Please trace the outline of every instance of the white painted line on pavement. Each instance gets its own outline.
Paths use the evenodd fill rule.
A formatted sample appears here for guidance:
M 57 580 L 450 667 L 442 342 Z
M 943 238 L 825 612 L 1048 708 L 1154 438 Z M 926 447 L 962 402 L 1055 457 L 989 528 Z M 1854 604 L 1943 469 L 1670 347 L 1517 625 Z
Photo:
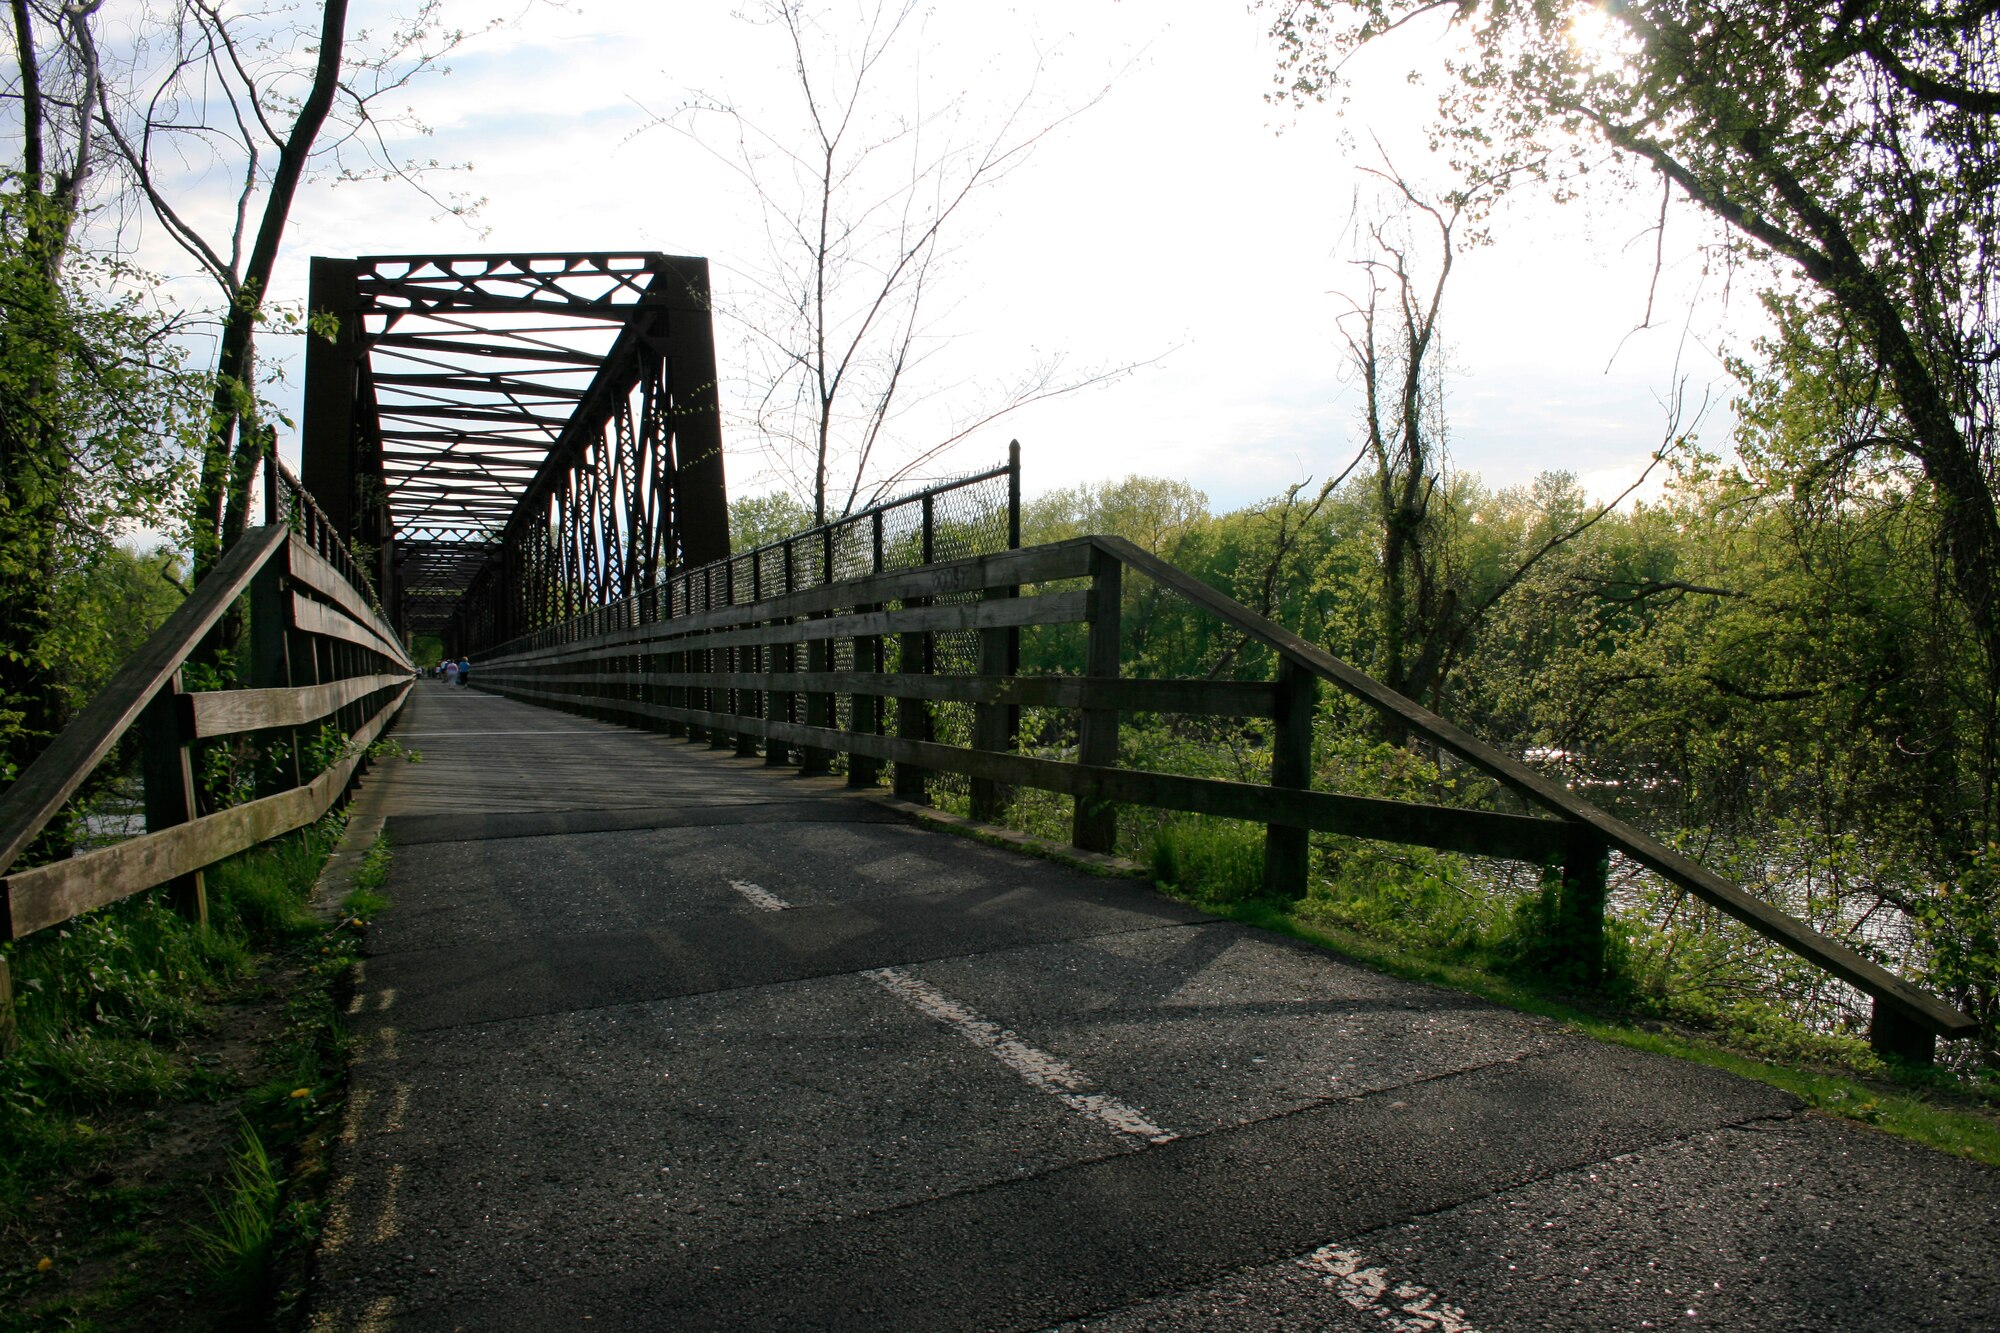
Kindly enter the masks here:
M 1015 1033 L 991 1021 L 927 983 L 892 967 L 861 973 L 920 1012 L 952 1028 L 989 1053 L 1033 1086 L 1118 1132 L 1138 1137 L 1156 1145 L 1171 1142 L 1179 1136 L 1151 1122 L 1141 1111 L 1113 1097 L 1085 1092 L 1092 1085 L 1087 1077 L 1055 1057 L 1024 1043 Z
M 1460 1309 L 1443 1303 L 1435 1293 L 1413 1283 L 1393 1282 L 1383 1266 L 1370 1266 L 1361 1254 L 1330 1244 L 1297 1261 L 1300 1266 L 1321 1275 L 1321 1281 L 1336 1292 L 1351 1308 L 1378 1318 L 1391 1333 L 1479 1333 Z
M 767 911 L 781 911 L 790 908 L 790 904 L 771 892 L 751 882 L 739 880 L 730 880 L 728 885 L 753 905 Z

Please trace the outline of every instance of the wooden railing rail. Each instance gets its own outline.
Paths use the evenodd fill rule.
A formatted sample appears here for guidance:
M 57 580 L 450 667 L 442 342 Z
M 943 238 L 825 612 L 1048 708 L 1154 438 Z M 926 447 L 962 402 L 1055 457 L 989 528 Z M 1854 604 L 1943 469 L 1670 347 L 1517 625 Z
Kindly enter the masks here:
M 1570 823 L 1582 837 L 1599 839 L 1606 849 L 1620 852 L 1778 944 L 1869 995 L 1875 1003 L 1872 1039 L 1879 1048 L 1906 1055 L 1928 1052 L 1933 1036 L 1962 1037 L 1977 1029 L 1973 1019 L 1841 943 L 1758 898 L 1418 704 L 1131 543 L 1118 538 L 1100 539 L 1120 560 L 1271 647 L 1288 660 L 1330 682 L 1486 772 L 1511 789 Z
M 14 940 L 148 889 L 170 884 L 176 906 L 194 920 L 207 920 L 202 869 L 251 846 L 314 822 L 332 807 L 407 695 L 414 669 L 395 632 L 383 621 L 369 590 L 348 576 L 359 569 L 328 530 L 315 533 L 301 492 L 285 521 L 252 529 L 240 539 L 109 683 L 0 796 L 0 868 L 13 867 L 131 728 L 139 726 L 146 834 L 0 876 L 0 940 Z M 197 743 L 252 733 L 283 737 L 290 751 L 289 779 L 242 804 L 203 812 L 195 778 Z M 250 608 L 245 689 L 187 690 L 187 666 L 202 643 L 248 593 Z M 302 773 L 301 755 L 328 725 L 346 737 L 323 772 Z M 0 1051 L 12 1042 L 11 988 L 5 959 L 0 957 Z
M 635 625 L 580 618 L 568 644 L 545 632 L 481 663 L 478 684 L 515 697 L 712 740 L 750 754 L 761 741 L 768 761 L 821 769 L 835 752 L 850 756 L 849 782 L 868 784 L 880 764 L 894 764 L 897 794 L 921 801 L 930 775 L 950 772 L 971 779 L 975 815 L 993 810 L 1007 787 L 1037 788 L 1074 797 L 1072 842 L 1086 851 L 1111 851 L 1118 805 L 1132 804 L 1264 823 L 1266 887 L 1294 897 L 1304 892 L 1314 830 L 1561 867 L 1558 913 L 1565 945 L 1586 977 L 1601 969 L 1608 858 L 1615 850 L 1872 997 L 1872 1039 L 1879 1048 L 1916 1061 L 1931 1058 L 1935 1037 L 1968 1035 L 1974 1020 L 1846 946 L 1750 894 L 1305 640 L 1128 541 L 1093 537 L 910 569 L 829 580 L 823 551 L 800 591 L 789 568 L 741 605 L 732 587 L 710 597 L 708 575 L 682 575 L 657 622 Z M 1312 727 L 1320 684 L 1331 684 L 1477 768 L 1546 813 L 1546 818 L 1312 791 Z M 1120 610 L 1126 576 L 1142 576 L 1272 652 L 1277 678 L 1267 682 L 1125 679 L 1120 654 Z M 1269 783 L 1193 778 L 1120 765 L 1119 717 L 1128 711 L 1266 717 L 1272 742 Z M 1014 637 L 1023 626 L 1085 625 L 1084 675 L 1020 676 Z M 1074 759 L 1016 754 L 1014 717 L 1022 706 L 1075 709 L 1078 721 Z M 945 674 L 921 651 L 930 635 L 954 630 L 977 633 L 976 669 Z M 971 744 L 943 744 L 933 737 L 929 708 L 938 702 L 974 706 Z M 855 670 L 832 670 L 836 643 L 851 643 Z M 835 725 L 839 699 L 847 700 L 847 726 Z M 902 670 L 887 669 L 893 639 Z

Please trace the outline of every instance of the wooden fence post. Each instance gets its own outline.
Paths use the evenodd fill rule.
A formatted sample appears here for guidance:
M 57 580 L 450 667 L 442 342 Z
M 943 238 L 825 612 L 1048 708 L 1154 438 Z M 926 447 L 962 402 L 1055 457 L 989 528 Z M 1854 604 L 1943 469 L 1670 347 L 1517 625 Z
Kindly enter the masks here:
M 926 742 L 934 739 L 928 701 L 905 696 L 896 701 L 898 739 Z M 903 674 L 931 674 L 935 667 L 932 635 L 925 633 L 903 633 L 898 636 L 898 666 Z M 930 771 L 898 759 L 894 764 L 893 789 L 897 798 L 920 804 L 930 803 Z M 927 492 L 922 498 L 920 562 L 927 567 L 935 561 L 935 496 Z M 901 605 L 907 608 L 931 605 L 930 597 L 906 598 Z
M 1020 706 L 1008 704 L 975 709 L 974 745 L 997 752 L 1010 752 L 1019 748 Z M 1020 629 L 1012 627 L 980 631 L 979 670 L 982 674 L 1012 677 L 1018 674 L 1020 665 Z M 996 822 L 1002 818 L 1011 800 L 1011 790 L 1002 784 L 973 779 L 969 790 L 972 817 Z M 1010 441 L 1008 470 L 1008 550 L 1020 549 L 1021 540 L 1020 446 L 1018 440 Z M 1012 600 L 1020 596 L 1019 584 L 986 591 L 985 599 Z
M 1608 893 L 1609 848 L 1603 838 L 1585 824 L 1572 824 L 1567 833 L 1556 916 L 1557 945 L 1563 964 L 1579 986 L 1594 989 L 1603 981 L 1604 947 L 1604 917 Z
M 1122 564 L 1108 553 L 1092 549 L 1090 560 L 1094 604 L 1088 632 L 1085 668 L 1085 681 L 1114 680 L 1121 672 Z M 1086 766 L 1111 767 L 1117 766 L 1121 715 L 1118 708 L 1085 708 L 1080 711 L 1078 761 Z M 1077 849 L 1108 854 L 1116 849 L 1117 809 L 1114 803 L 1080 793 L 1074 800 L 1072 842 Z
M 692 674 L 704 674 L 712 669 L 711 650 L 691 650 L 682 652 L 683 671 Z M 686 579 L 687 605 L 691 611 L 705 611 L 711 609 L 704 575 L 701 594 L 697 597 L 695 573 L 690 573 Z M 692 710 L 709 711 L 712 697 L 706 687 L 688 686 L 685 690 L 686 705 Z M 686 726 L 685 736 L 690 742 L 703 743 L 709 739 L 709 732 L 705 725 L 691 721 Z
M 778 720 L 790 725 L 794 720 L 795 691 L 775 690 L 768 693 L 765 711 L 766 720 Z M 771 671 L 790 673 L 798 669 L 796 643 L 771 644 L 767 659 Z M 793 541 L 787 538 L 782 545 L 781 592 L 786 595 L 796 591 L 796 566 Z M 773 737 L 766 737 L 765 762 L 768 767 L 784 766 L 790 762 L 792 751 L 791 742 Z M 790 624 L 788 619 L 773 624 Z
M 14 999 L 9 958 L 0 955 L 0 1058 L 4 1058 L 14 1051 L 18 1043 L 18 1026 L 14 1006 Z
M 664 585 L 665 604 L 662 620 L 667 621 L 689 614 L 684 576 L 669 576 Z M 662 670 L 668 673 L 678 674 L 688 670 L 687 653 L 671 648 L 656 658 Z M 659 695 L 665 706 L 684 709 L 690 706 L 689 695 L 684 685 L 672 684 L 660 688 Z M 665 734 L 675 737 L 687 737 L 688 728 L 684 721 L 669 718 L 664 725 Z
M 813 690 L 806 693 L 806 726 L 830 729 L 835 725 L 835 702 L 833 693 L 823 690 Z M 808 671 L 831 674 L 834 662 L 834 644 L 832 639 L 822 637 L 811 640 L 807 645 Z M 801 748 L 801 772 L 808 775 L 825 775 L 831 771 L 834 752 L 824 747 L 806 746 Z M 827 527 L 820 531 L 820 572 L 818 586 L 824 587 L 833 583 L 834 569 L 833 528 Z
M 879 735 L 883 732 L 884 714 L 882 696 L 855 692 L 850 697 L 850 730 L 857 735 Z M 854 642 L 854 671 L 881 674 L 886 666 L 883 636 L 858 636 Z M 847 784 L 851 787 L 873 787 L 879 780 L 880 760 L 849 750 Z M 882 513 L 878 510 L 872 516 L 870 573 L 879 575 L 884 569 L 884 525 Z M 858 613 L 884 610 L 884 603 L 872 603 L 854 608 Z
M 1274 717 L 1270 784 L 1274 787 L 1310 790 L 1312 778 L 1313 727 L 1319 681 L 1313 674 L 1290 659 L 1281 657 L 1279 663 Z M 1295 900 L 1305 897 L 1309 884 L 1310 836 L 1307 829 L 1268 824 L 1265 842 L 1264 891 L 1270 896 Z
M 761 691 L 747 688 L 738 691 L 737 710 L 739 717 L 762 719 L 766 714 L 765 701 L 767 696 Z M 768 648 L 763 646 L 746 646 L 738 651 L 738 672 L 751 671 L 763 672 L 767 667 Z M 750 559 L 750 603 L 754 605 L 764 600 L 760 553 L 752 552 Z M 739 726 L 736 738 L 736 752 L 739 757 L 758 758 L 758 736 L 750 729 Z
M 181 672 L 177 669 L 140 716 L 145 820 L 149 834 L 191 821 L 198 813 L 188 745 L 193 717 L 185 708 Z M 203 871 L 198 870 L 166 882 L 171 902 L 179 913 L 204 928 L 209 924 Z
M 896 700 L 896 734 L 899 739 L 924 742 L 933 740 L 928 702 L 923 699 L 905 696 Z M 897 798 L 919 804 L 929 804 L 929 771 L 899 758 L 893 765 L 893 791 Z M 898 635 L 898 668 L 902 675 L 922 675 L 931 673 L 929 634 L 903 633 Z M 911 599 L 906 606 L 928 599 Z
M 290 568 L 289 540 L 256 575 L 251 585 L 249 685 L 253 688 L 279 688 L 294 685 L 288 634 L 291 627 L 290 597 L 285 581 Z M 295 726 L 287 731 L 290 755 L 291 786 L 302 785 L 299 751 L 304 738 Z M 267 458 L 268 475 L 275 475 L 275 465 Z
M 1879 996 L 1872 1001 L 1870 1032 L 1870 1046 L 1879 1055 L 1899 1060 L 1909 1064 L 1926 1066 L 1934 1063 L 1936 1034 L 1906 1017 L 1902 1012 L 1886 1004 Z
M 973 745 L 979 749 L 999 754 L 1017 749 L 1020 711 L 1016 705 L 978 704 L 974 708 Z M 1011 678 L 1019 669 L 1019 629 L 1010 627 L 979 629 L 978 671 L 982 676 Z M 970 811 L 972 819 L 995 823 L 1003 817 L 1012 795 L 1007 786 L 989 779 L 972 778 L 969 785 Z M 1019 597 L 1019 584 L 988 589 L 983 600 L 1005 600 Z
M 736 666 L 736 650 L 732 648 L 709 649 L 705 655 L 707 671 L 729 678 Z M 726 716 L 735 715 L 737 690 L 729 687 L 708 690 L 708 706 L 711 711 Z M 731 728 L 719 725 L 710 731 L 710 749 L 735 749 L 735 742 Z M 733 562 L 724 566 L 720 604 L 723 608 L 734 604 Z M 712 567 L 705 576 L 708 587 L 708 606 L 713 610 L 718 604 L 715 589 L 715 576 Z

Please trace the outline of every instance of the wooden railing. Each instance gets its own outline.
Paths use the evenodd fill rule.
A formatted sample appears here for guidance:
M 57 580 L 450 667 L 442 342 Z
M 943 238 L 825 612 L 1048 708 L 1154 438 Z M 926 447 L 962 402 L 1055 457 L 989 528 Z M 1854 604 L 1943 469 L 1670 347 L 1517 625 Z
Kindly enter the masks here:
M 176 907 L 192 918 L 206 922 L 205 866 L 317 820 L 339 799 L 366 753 L 399 709 L 413 680 L 413 668 L 396 634 L 381 616 L 365 577 L 294 481 L 274 476 L 274 523 L 247 531 L 116 676 L 0 796 L 0 868 L 13 867 L 133 726 L 139 727 L 146 834 L 0 876 L 0 939 L 15 940 L 145 890 L 170 884 Z M 285 744 L 286 774 L 263 773 L 264 794 L 227 808 L 204 810 L 196 780 L 197 752 L 221 739 L 259 736 Z M 185 688 L 189 662 L 206 637 L 248 594 L 246 688 L 203 691 Z M 0 1051 L 12 1042 L 12 999 L 6 960 L 0 957 Z M 301 771 L 305 756 L 318 748 L 330 762 L 318 773 Z
M 882 763 L 893 764 L 896 794 L 921 801 L 933 773 L 968 777 L 974 817 L 994 818 L 1009 787 L 1037 788 L 1074 797 L 1072 840 L 1082 850 L 1110 852 L 1121 802 L 1264 823 L 1266 888 L 1293 897 L 1305 892 L 1309 833 L 1320 831 L 1562 867 L 1559 931 L 1585 978 L 1601 969 L 1609 854 L 1620 852 L 1873 998 L 1873 1044 L 1910 1061 L 1932 1059 L 1935 1038 L 1969 1035 L 1973 1020 L 1855 951 L 1745 891 L 1292 633 L 1125 540 L 1095 537 L 837 580 L 831 566 L 795 580 L 794 563 L 743 584 L 691 572 L 654 623 L 581 625 L 571 642 L 547 631 L 481 661 L 478 684 L 516 698 L 676 732 L 753 753 L 762 741 L 767 762 L 827 771 L 836 752 L 847 754 L 850 783 L 873 784 Z M 1314 713 L 1322 681 L 1366 703 L 1405 729 L 1482 770 L 1545 815 L 1537 816 L 1411 803 L 1312 790 Z M 1119 649 L 1126 574 L 1140 575 L 1270 651 L 1276 678 L 1263 682 L 1125 679 Z M 1119 731 L 1126 711 L 1269 718 L 1271 757 L 1268 784 L 1198 778 L 1120 766 Z M 1085 625 L 1084 674 L 1023 677 L 1016 668 L 1020 627 Z M 1030 706 L 1076 710 L 1075 759 L 1014 754 L 1017 710 Z M 962 630 L 978 635 L 975 671 L 938 674 L 933 637 Z M 928 709 L 939 702 L 973 706 L 969 745 L 936 741 Z M 834 670 L 836 644 L 854 669 Z

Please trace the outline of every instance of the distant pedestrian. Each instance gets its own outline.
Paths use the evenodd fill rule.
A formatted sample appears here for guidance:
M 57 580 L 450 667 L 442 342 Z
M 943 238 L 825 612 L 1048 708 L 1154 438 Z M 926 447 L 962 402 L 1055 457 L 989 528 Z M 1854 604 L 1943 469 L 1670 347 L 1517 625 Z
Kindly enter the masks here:
M 459 670 L 458 663 L 454 660 L 447 659 L 443 664 L 442 670 L 445 683 L 449 686 L 456 684 Z
M 472 667 L 468 656 L 461 658 L 457 664 L 458 674 L 458 683 L 462 686 L 469 686 Z

